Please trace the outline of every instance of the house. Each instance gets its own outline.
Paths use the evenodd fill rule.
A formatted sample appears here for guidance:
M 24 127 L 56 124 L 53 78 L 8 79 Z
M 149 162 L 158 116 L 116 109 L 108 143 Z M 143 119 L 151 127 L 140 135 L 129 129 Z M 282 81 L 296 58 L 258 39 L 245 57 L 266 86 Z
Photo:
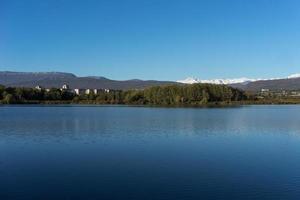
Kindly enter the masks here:
M 42 90 L 42 87 L 39 85 L 38 84 L 35 88 L 35 89 L 40 90 Z
M 61 89 L 62 90 L 69 90 L 69 85 L 65 84 L 64 84 Z
M 267 92 L 269 92 L 271 90 L 262 88 L 261 91 L 262 93 Z
M 84 91 L 86 92 L 84 93 L 88 95 L 91 94 L 91 89 L 87 89 Z
M 74 93 L 77 95 L 80 95 L 84 93 L 84 90 L 82 89 L 74 89 Z
M 296 91 L 292 91 L 290 96 L 293 97 L 300 97 L 300 92 Z
M 76 88 L 78 89 L 74 89 L 74 93 L 78 95 L 87 94 L 85 95 L 94 94 L 96 95 L 103 92 L 108 93 L 112 91 L 109 89 L 80 89 Z

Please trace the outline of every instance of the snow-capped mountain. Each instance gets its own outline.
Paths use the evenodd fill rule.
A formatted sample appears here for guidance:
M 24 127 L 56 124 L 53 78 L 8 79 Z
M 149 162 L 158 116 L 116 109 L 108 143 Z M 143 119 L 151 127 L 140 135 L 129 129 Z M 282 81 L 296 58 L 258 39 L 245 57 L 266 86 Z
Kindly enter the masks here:
M 242 77 L 244 78 L 227 79 L 219 79 L 203 80 L 196 78 L 195 78 L 190 77 L 183 80 L 179 80 L 176 82 L 188 84 L 201 83 L 219 84 L 232 84 L 243 83 L 247 83 L 259 80 L 260 79 L 253 79 Z
M 183 80 L 179 80 L 176 82 L 187 84 L 201 83 L 201 80 L 197 78 L 189 77 Z
M 258 80 L 256 79 L 243 78 L 229 79 L 218 79 L 206 80 L 202 80 L 195 78 L 193 78 L 189 77 L 189 78 L 182 80 L 177 81 L 177 82 L 182 83 L 188 84 L 201 83 L 219 84 L 231 84 L 242 83 L 246 83 Z
M 260 79 L 253 79 L 244 77 L 240 78 L 228 79 L 220 79 L 202 80 L 197 78 L 189 77 L 183 80 L 179 80 L 176 82 L 187 84 L 202 83 L 219 84 L 223 84 L 227 85 L 234 84 L 246 84 L 251 82 L 260 81 L 272 80 L 287 79 L 300 78 L 300 73 L 296 74 L 293 74 L 285 78 L 278 78 Z
M 293 74 L 289 76 L 288 75 L 288 79 L 296 78 L 300 78 L 300 73 L 296 73 L 298 74 Z

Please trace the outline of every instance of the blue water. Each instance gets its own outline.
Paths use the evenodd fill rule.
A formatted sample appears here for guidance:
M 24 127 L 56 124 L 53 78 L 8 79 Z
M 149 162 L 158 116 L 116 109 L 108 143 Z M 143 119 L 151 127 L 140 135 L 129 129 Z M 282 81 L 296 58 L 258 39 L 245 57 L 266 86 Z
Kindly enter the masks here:
M 1 106 L 0 111 L 0 199 L 128 199 L 132 200 L 179 199 L 300 199 L 300 106 L 249 106 L 233 108 L 216 108 L 206 109 L 184 108 L 162 108 L 86 106 Z

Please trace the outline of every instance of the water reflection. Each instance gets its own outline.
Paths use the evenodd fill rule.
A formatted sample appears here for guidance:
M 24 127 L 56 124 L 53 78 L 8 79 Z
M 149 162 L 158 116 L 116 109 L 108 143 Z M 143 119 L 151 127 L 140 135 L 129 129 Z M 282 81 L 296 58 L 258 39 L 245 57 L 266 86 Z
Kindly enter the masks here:
M 192 199 L 298 199 L 300 195 L 300 122 L 300 106 L 250 106 L 235 108 L 214 108 L 210 109 L 176 108 L 110 107 L 82 107 L 11 106 L 0 108 L 0 199 Z
M 1 118 L 0 121 L 0 135 L 16 135 L 23 137 L 32 135 L 49 136 L 70 135 L 77 136 L 86 135 L 114 135 L 116 136 L 124 134 L 129 135 L 141 135 L 145 134 L 150 135 L 154 134 L 165 135 L 199 135 L 204 136 L 224 134 L 251 134 L 266 133 L 299 134 L 300 130 L 300 106 L 260 106 L 250 107 L 232 108 L 228 109 L 224 108 L 220 109 L 174 109 L 168 108 L 114 107 L 0 107 Z

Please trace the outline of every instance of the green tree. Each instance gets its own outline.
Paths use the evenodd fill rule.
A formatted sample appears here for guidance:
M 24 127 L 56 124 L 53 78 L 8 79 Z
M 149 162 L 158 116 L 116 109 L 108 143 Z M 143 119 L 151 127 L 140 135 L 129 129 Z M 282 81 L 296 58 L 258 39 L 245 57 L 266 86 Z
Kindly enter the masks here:
M 7 104 L 11 104 L 16 103 L 16 101 L 15 97 L 11 94 L 6 94 L 3 100 L 3 103 Z

